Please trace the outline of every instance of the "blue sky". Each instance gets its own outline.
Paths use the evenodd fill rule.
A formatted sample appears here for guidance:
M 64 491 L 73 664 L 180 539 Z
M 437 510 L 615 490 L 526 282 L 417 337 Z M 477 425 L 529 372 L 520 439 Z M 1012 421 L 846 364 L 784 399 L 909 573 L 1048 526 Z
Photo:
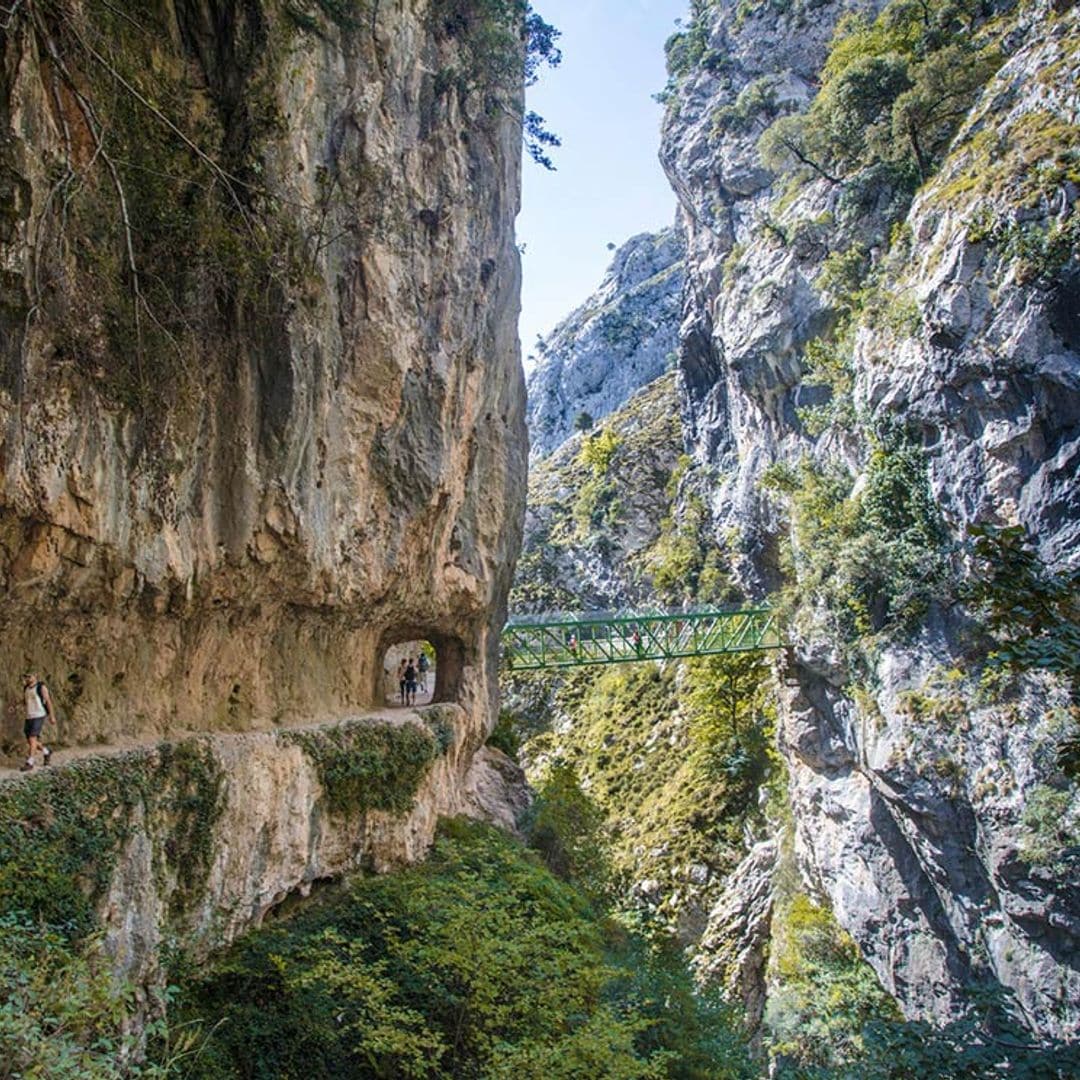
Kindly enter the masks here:
M 676 201 L 657 160 L 662 109 L 651 98 L 665 83 L 663 43 L 688 8 L 687 0 L 533 0 L 538 13 L 561 30 L 562 66 L 543 72 L 540 83 L 529 91 L 528 106 L 542 115 L 564 144 L 551 153 L 558 171 L 550 174 L 527 159 L 524 164 L 523 207 L 517 222 L 517 243 L 524 245 L 521 332 L 523 357 L 532 352 L 537 334 L 547 332 L 596 288 L 610 259 L 607 243 L 619 245 L 635 233 L 657 229 L 673 222 Z

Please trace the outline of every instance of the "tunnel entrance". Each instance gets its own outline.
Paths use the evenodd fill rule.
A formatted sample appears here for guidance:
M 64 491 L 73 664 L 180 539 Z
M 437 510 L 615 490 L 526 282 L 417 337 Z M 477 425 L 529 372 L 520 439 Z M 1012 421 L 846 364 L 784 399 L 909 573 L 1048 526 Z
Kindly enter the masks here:
M 395 635 L 382 648 L 382 662 L 377 668 L 382 681 L 377 690 L 376 699 L 386 706 L 402 708 L 457 701 L 462 669 L 463 651 L 459 642 L 438 634 L 414 633 L 407 636 Z M 412 680 L 407 678 L 411 670 Z

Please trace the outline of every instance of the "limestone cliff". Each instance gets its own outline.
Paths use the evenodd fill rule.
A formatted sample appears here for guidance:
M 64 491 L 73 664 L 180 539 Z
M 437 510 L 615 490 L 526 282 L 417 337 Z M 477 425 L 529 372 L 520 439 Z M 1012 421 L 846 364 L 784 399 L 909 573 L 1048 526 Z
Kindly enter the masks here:
M 528 419 L 532 458 L 539 459 L 551 453 L 573 434 L 579 417 L 583 414 L 592 422 L 600 421 L 625 403 L 634 391 L 646 385 L 669 369 L 677 346 L 677 326 L 683 286 L 684 237 L 678 230 L 668 229 L 656 234 L 639 234 L 618 248 L 599 289 L 537 344 L 538 362 L 528 379 Z
M 882 45 L 916 8 L 872 2 L 718 3 L 699 4 L 693 26 L 673 40 L 662 158 L 680 200 L 680 220 L 688 235 L 687 286 L 680 363 L 683 409 L 694 454 L 719 477 L 709 497 L 715 526 L 737 537 L 743 586 L 765 593 L 794 571 L 792 638 L 780 726 L 802 876 L 830 905 L 908 1014 L 943 1019 L 955 1013 L 969 983 L 1003 987 L 1036 1033 L 1075 1035 L 1080 1028 L 1080 899 L 1075 889 L 1077 792 L 1055 764 L 1054 748 L 1075 701 L 1056 677 L 1030 677 L 1004 695 L 979 682 L 981 649 L 963 595 L 966 529 L 979 523 L 1020 524 L 1034 539 L 1049 571 L 1075 565 L 1080 513 L 1080 339 L 1077 335 L 1078 57 L 1080 14 L 1072 4 L 967 4 L 941 11 L 942 23 L 911 31 L 931 43 L 892 90 L 883 89 L 906 45 Z M 953 113 L 942 123 L 916 108 L 920 63 L 952 64 Z M 1060 810 L 1056 856 L 1038 852 L 1036 806 L 1048 799 Z M 896 152 L 865 153 L 881 108 L 878 91 L 891 108 Z M 843 15 L 862 15 L 840 31 L 850 44 L 823 69 L 830 40 Z M 865 111 L 861 127 L 823 129 L 846 108 Z M 817 133 L 790 118 L 811 114 L 820 91 Z M 829 514 L 857 514 L 850 529 Z
M 661 376 L 610 413 L 591 433 L 572 436 L 547 457 L 531 467 L 522 559 L 510 600 L 514 613 L 605 610 L 640 604 L 652 597 L 653 554 L 672 500 L 666 490 L 679 466 L 682 446 L 674 375 Z
M 339 3 L 155 0 L 135 10 L 90 0 L 21 4 L 3 16 L 0 127 L 3 364 L 0 382 L 0 683 L 14 688 L 19 670 L 35 666 L 55 689 L 65 742 L 84 743 L 193 730 L 248 729 L 357 711 L 381 700 L 382 653 L 393 642 L 426 638 L 440 650 L 438 699 L 462 704 L 469 745 L 479 745 L 490 716 L 497 635 L 520 535 L 525 463 L 524 397 L 516 334 L 520 269 L 512 232 L 519 196 L 519 86 L 499 85 L 499 57 L 482 53 L 483 17 L 468 5 L 422 0 Z M 485 36 L 518 53 L 520 34 Z

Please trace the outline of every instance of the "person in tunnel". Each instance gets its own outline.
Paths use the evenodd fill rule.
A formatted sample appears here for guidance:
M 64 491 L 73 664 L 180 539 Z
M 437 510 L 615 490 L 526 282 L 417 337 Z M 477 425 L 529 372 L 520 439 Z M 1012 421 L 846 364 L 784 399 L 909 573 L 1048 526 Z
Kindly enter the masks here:
M 407 685 L 406 672 L 408 665 L 408 659 L 403 657 L 399 663 L 397 675 L 399 684 L 400 702 L 402 706 L 407 705 Z
M 410 657 L 407 662 L 405 673 L 405 705 L 415 705 L 417 686 L 417 671 L 414 657 Z

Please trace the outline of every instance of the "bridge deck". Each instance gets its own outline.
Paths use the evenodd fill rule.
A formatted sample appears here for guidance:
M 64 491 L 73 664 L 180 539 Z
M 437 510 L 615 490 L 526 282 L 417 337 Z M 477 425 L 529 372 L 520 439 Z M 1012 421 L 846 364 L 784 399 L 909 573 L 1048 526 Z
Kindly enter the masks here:
M 521 618 L 508 624 L 502 632 L 503 661 L 507 668 L 516 671 L 722 654 L 780 648 L 783 644 L 774 613 L 767 606 L 737 610 L 710 610 L 670 613 L 623 613 Z

